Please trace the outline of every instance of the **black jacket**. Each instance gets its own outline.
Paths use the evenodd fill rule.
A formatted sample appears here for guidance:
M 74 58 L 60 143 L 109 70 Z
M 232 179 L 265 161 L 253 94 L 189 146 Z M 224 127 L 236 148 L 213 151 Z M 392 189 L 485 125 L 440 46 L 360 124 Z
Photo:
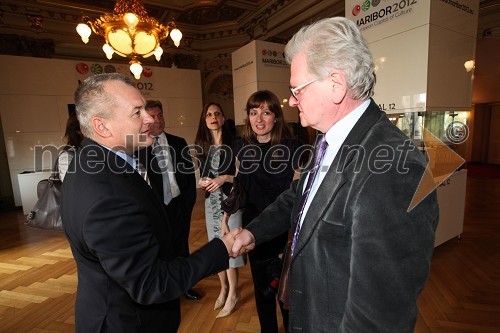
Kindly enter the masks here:
M 426 161 L 421 153 L 397 127 L 393 125 L 372 100 L 369 106 L 346 138 L 343 146 L 350 149 L 359 148 L 360 155 L 339 151 L 318 189 L 304 218 L 289 270 L 290 292 L 289 332 L 358 332 L 412 332 L 417 318 L 417 299 L 426 282 L 434 246 L 434 234 L 438 221 L 439 210 L 435 190 L 413 209 L 407 210 L 426 170 Z M 258 245 L 295 226 L 306 173 L 296 181 L 255 219 L 247 227 L 253 234 Z M 405 146 L 412 149 L 405 156 L 401 156 Z M 377 154 L 380 163 L 373 163 Z
M 72 162 L 75 172 L 67 174 L 63 184 L 61 210 L 63 224 L 78 270 L 78 284 L 75 311 L 76 332 L 176 332 L 180 320 L 179 297 L 201 279 L 228 267 L 228 255 L 224 245 L 220 240 L 214 240 L 187 258 L 176 258 L 163 204 L 155 193 L 135 170 L 119 156 L 89 139 L 85 139 Z

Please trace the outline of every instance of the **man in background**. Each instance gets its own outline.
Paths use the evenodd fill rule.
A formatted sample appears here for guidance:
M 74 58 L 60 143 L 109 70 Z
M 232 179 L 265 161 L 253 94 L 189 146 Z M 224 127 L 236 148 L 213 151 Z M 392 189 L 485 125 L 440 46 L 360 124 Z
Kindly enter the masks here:
M 154 121 L 150 127 L 150 134 L 153 139 L 153 145 L 148 150 L 148 161 L 155 157 L 158 168 L 154 170 L 156 166 L 148 162 L 148 169 L 152 171 L 150 177 L 153 188 L 157 190 L 163 200 L 172 229 L 175 234 L 174 247 L 178 252 L 179 256 L 185 257 L 189 256 L 189 236 L 192 211 L 196 200 L 196 182 L 193 162 L 189 152 L 186 140 L 182 138 L 168 133 L 164 131 L 165 123 L 162 102 L 154 100 L 147 100 L 145 108 Z M 202 296 L 191 288 L 184 295 L 188 300 L 199 300 Z

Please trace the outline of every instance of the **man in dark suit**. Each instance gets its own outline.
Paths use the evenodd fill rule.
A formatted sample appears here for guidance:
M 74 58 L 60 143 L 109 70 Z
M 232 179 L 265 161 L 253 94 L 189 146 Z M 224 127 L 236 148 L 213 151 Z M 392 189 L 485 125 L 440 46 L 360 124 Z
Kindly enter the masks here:
M 177 332 L 180 321 L 180 306 L 179 297 L 202 278 L 228 268 L 228 252 L 233 243 L 232 236 L 210 242 L 188 257 L 178 258 L 166 214 L 160 197 L 151 189 L 143 169 L 132 156 L 137 147 L 152 144 L 149 128 L 154 121 L 145 110 L 145 101 L 130 78 L 118 73 L 96 75 L 88 78 L 80 85 L 75 93 L 76 112 L 85 138 L 72 162 L 71 173 L 67 173 L 63 184 L 61 210 L 63 224 L 78 270 L 78 283 L 75 310 L 75 322 L 76 332 L 86 333 L 91 332 Z
M 153 145 L 146 150 L 147 159 L 145 162 L 150 173 L 150 178 L 152 186 L 161 196 L 166 208 L 172 231 L 175 232 L 174 247 L 178 252 L 179 256 L 185 257 L 189 256 L 189 239 L 191 216 L 196 199 L 196 182 L 193 162 L 189 152 L 186 140 L 182 138 L 168 133 L 164 131 L 165 124 L 162 103 L 155 100 L 147 100 L 145 108 L 149 115 L 154 119 L 150 127 L 150 134 L 153 138 Z M 202 296 L 191 288 L 184 295 L 188 300 L 199 300 Z M 155 157 L 157 165 L 150 163 Z
M 433 250 L 435 229 L 438 222 L 438 207 L 436 193 L 432 192 L 413 208 L 408 209 L 426 169 L 425 157 L 402 132 L 392 124 L 371 98 L 375 84 L 374 61 L 355 23 L 341 17 L 323 19 L 302 29 L 290 40 L 285 49 L 287 60 L 291 65 L 291 88 L 290 105 L 298 107 L 302 126 L 310 126 L 320 132 L 311 168 L 258 217 L 249 224 L 236 239 L 233 252 L 244 252 L 290 228 L 294 231 L 289 272 L 289 332 L 393 332 L 397 333 L 413 331 L 417 315 L 417 299 L 427 279 Z

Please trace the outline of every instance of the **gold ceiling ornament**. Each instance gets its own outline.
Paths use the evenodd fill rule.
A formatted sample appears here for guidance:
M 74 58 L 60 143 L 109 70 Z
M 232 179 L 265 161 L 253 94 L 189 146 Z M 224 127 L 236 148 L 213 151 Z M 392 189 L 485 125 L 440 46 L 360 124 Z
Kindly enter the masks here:
M 78 24 L 76 29 L 81 38 L 84 43 L 88 43 L 92 31 L 96 34 L 104 37 L 106 41 L 102 48 L 108 59 L 112 58 L 113 53 L 130 58 L 130 70 L 138 80 L 143 70 L 139 59 L 146 58 L 154 54 L 158 62 L 163 52 L 160 43 L 167 38 L 169 34 L 177 48 L 182 38 L 182 33 L 176 26 L 173 20 L 165 25 L 159 23 L 156 19 L 149 17 L 145 8 L 142 0 L 117 0 L 113 13 L 105 13 L 95 20 L 87 16 L 82 17 L 83 23 Z

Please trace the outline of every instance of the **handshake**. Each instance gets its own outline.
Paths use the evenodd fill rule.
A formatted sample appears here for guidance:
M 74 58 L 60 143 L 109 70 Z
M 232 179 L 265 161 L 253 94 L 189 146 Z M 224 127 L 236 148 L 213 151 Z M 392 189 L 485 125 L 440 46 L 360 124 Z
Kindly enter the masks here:
M 224 234 L 221 238 L 225 245 L 228 251 L 230 257 L 236 257 L 246 253 L 253 249 L 255 246 L 255 240 L 253 234 L 249 231 L 245 229 L 240 228 L 236 228 L 231 231 Z

